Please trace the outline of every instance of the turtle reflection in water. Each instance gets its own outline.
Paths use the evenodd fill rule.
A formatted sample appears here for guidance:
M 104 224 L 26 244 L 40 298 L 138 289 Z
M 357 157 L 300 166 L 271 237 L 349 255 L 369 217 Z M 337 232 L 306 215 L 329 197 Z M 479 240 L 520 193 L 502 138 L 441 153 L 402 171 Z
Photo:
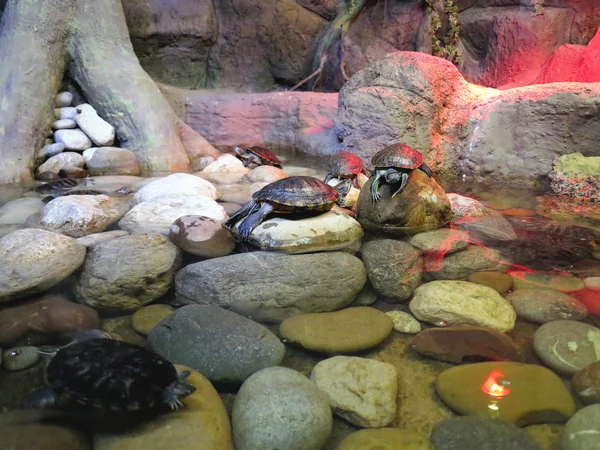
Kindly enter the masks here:
M 395 144 L 387 147 L 375 154 L 372 159 L 372 163 L 374 166 L 373 176 L 375 177 L 371 185 L 370 191 L 373 202 L 377 202 L 381 196 L 379 192 L 379 186 L 381 182 L 393 185 L 399 184 L 398 189 L 392 194 L 392 198 L 401 193 L 405 188 L 410 172 L 417 168 L 423 171 L 430 177 L 432 176 L 432 170 L 423 160 L 422 154 L 405 144 Z
M 318 212 L 325 212 L 331 210 L 335 204 L 340 201 L 340 196 L 346 195 L 352 185 L 349 179 L 344 180 L 334 187 L 327 185 L 318 179 L 310 176 L 293 176 L 276 181 L 267 185 L 252 195 L 253 200 L 232 215 L 225 225 L 230 228 L 242 219 L 238 229 L 239 235 L 239 241 L 243 243 L 247 241 L 250 234 L 270 213 L 282 213 L 286 214 L 311 211 Z
M 115 411 L 159 411 L 178 408 L 181 404 L 180 399 L 193 393 L 197 388 L 184 381 L 190 371 L 178 372 L 171 363 L 157 354 L 136 345 L 108 338 L 106 334 L 98 330 L 79 333 L 74 342 L 62 348 L 55 353 L 47 368 L 47 379 L 49 386 L 33 393 L 26 399 L 26 407 L 72 407 L 80 405 Z
M 97 195 L 120 196 L 128 195 L 132 193 L 131 189 L 127 186 L 123 186 L 113 191 L 107 191 L 94 189 L 78 188 L 80 181 L 72 178 L 64 178 L 45 183 L 35 188 L 36 192 L 43 193 L 49 193 L 51 194 L 41 199 L 46 203 L 58 197 L 74 195 Z

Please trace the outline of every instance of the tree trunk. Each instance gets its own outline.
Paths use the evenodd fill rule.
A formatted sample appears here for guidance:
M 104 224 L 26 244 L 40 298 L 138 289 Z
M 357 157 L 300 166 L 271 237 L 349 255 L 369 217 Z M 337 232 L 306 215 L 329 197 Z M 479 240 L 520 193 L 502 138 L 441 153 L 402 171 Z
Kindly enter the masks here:
M 176 171 L 188 170 L 189 163 L 176 126 L 177 117 L 154 82 L 141 67 L 131 44 L 120 0 L 77 0 L 71 31 L 69 54 L 71 58 L 69 73 L 99 114 L 117 129 L 121 146 L 135 153 L 145 176 L 154 176 Z
M 59 89 L 65 70 L 65 58 L 68 53 L 68 72 L 98 114 L 115 127 L 121 147 L 129 149 L 137 155 L 144 176 L 152 176 L 188 170 L 190 163 L 202 156 L 218 157 L 219 152 L 200 136 L 182 124 L 155 83 L 141 67 L 132 47 L 125 20 L 121 0 L 8 0 L 0 26 L 0 158 L 0 184 L 31 181 L 35 152 L 41 147 L 52 120 L 55 96 Z
M 68 28 L 74 0 L 8 0 L 0 25 L 0 108 L 0 183 L 28 182 L 33 179 L 32 170 L 35 151 L 42 146 L 51 120 L 54 106 L 54 98 L 60 86 L 65 66 L 65 52 Z

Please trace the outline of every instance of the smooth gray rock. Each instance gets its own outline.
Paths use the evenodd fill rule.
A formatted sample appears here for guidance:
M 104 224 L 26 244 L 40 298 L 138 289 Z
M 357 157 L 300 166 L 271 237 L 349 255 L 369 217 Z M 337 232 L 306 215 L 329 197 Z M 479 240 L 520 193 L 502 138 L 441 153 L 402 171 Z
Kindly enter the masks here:
M 65 150 L 65 145 L 62 143 L 55 143 L 47 145 L 42 149 L 41 153 L 45 158 L 49 158 L 53 156 L 57 155 L 61 153 Z
M 407 301 L 413 294 L 416 288 L 421 284 L 423 263 L 420 252 L 406 242 L 389 239 L 384 239 L 367 242 L 361 248 L 362 258 L 366 268 L 368 278 L 375 291 L 386 301 L 394 303 Z
M 174 363 L 184 364 L 196 370 L 213 382 L 225 382 L 242 383 L 250 376 L 259 370 L 280 364 L 285 354 L 285 347 L 275 335 L 263 326 L 234 312 L 210 305 L 188 305 L 179 309 L 156 325 L 149 334 L 148 341 L 151 348 L 156 352 Z
M 75 107 L 64 107 L 60 108 L 56 108 L 54 111 L 55 118 L 59 120 L 62 119 L 70 119 L 74 120 L 78 113 Z
M 332 414 L 328 396 L 302 374 L 291 369 L 282 367 L 271 367 L 257 372 L 242 385 L 235 399 L 232 414 L 232 427 L 235 449 L 242 450 L 278 449 L 293 450 L 319 450 L 323 449 L 332 431 Z
M 178 273 L 176 279 L 176 292 L 178 301 L 184 304 L 192 303 L 216 305 L 236 312 L 260 322 L 276 322 L 293 315 L 317 312 L 329 312 L 348 306 L 364 286 L 366 280 L 365 269 L 362 262 L 357 258 L 344 252 L 334 252 L 294 255 L 284 255 L 265 252 L 252 252 L 216 258 L 189 265 Z
M 431 440 L 436 450 L 538 450 L 542 450 L 540 445 L 521 428 L 509 422 L 497 419 L 477 417 L 464 416 L 462 417 L 452 417 L 437 423 L 432 429 Z
M 556 320 L 540 326 L 536 331 L 533 337 L 533 344 L 536 355 L 551 369 L 562 374 L 573 375 L 590 364 L 600 359 L 600 329 L 588 324 L 569 320 Z
M 574 414 L 565 425 L 560 443 L 560 450 L 600 450 L 600 404 L 595 404 L 583 408 Z
M 505 269 L 506 265 L 502 263 L 503 259 L 498 251 L 491 248 L 473 245 L 471 245 L 465 249 L 445 256 L 439 263 L 435 258 L 427 260 L 424 269 L 424 279 L 428 281 L 431 280 L 464 280 L 473 273 L 485 271 L 501 271 Z
M 518 317 L 532 322 L 541 324 L 557 320 L 581 320 L 588 316 L 588 311 L 585 305 L 575 298 L 553 289 L 545 288 L 526 288 L 524 289 L 518 289 L 506 296 L 506 298 L 512 305 L 516 312 Z
M 18 371 L 26 369 L 36 364 L 40 359 L 39 348 L 32 346 L 20 346 L 3 351 L 1 360 L 3 368 L 8 371 Z
M 67 91 L 65 91 L 57 94 L 56 99 L 56 106 L 59 108 L 69 107 L 72 103 L 73 99 L 73 94 Z

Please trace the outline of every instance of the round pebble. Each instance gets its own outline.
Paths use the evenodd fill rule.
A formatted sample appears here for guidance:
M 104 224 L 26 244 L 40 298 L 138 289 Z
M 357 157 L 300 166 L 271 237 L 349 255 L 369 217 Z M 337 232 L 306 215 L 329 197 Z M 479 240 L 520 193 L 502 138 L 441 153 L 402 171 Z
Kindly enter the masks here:
M 466 417 L 451 417 L 436 424 L 432 431 L 431 440 L 436 450 L 525 450 L 541 450 L 539 444 L 522 429 L 514 424 L 497 419 L 465 416 Z
M 550 368 L 563 374 L 572 375 L 592 363 L 600 360 L 600 329 L 584 323 L 567 320 L 558 320 L 542 325 L 535 333 L 533 339 L 534 350 L 538 357 Z
M 565 426 L 560 443 L 560 450 L 600 450 L 600 404 L 596 404 L 585 407 L 580 410 L 569 420 Z
M 215 220 L 209 217 L 205 217 L 197 215 L 188 215 L 180 217 L 171 225 L 169 235 L 170 240 L 181 249 L 189 253 L 205 258 L 213 258 L 225 256 L 233 252 L 235 245 L 235 240 L 231 232 L 222 225 L 220 221 Z
M 512 305 L 516 312 L 518 317 L 532 322 L 542 324 L 557 320 L 581 320 L 587 317 L 588 312 L 586 306 L 573 297 L 553 289 L 545 288 L 527 288 L 523 289 L 518 289 L 505 297 Z
M 1 359 L 3 368 L 8 371 L 18 371 L 26 369 L 36 364 L 40 359 L 40 355 L 38 352 L 38 348 L 33 346 L 22 346 L 16 347 L 4 351 Z
M 52 129 L 54 130 L 67 129 L 73 129 L 77 127 L 77 125 L 75 121 L 71 119 L 59 119 L 52 124 Z
M 380 428 L 378 429 L 365 429 L 349 434 L 336 448 L 336 450 L 434 450 L 434 448 L 428 439 L 415 431 L 407 429 L 391 428 Z
M 420 332 L 422 328 L 420 322 L 410 314 L 402 311 L 389 311 L 385 313 L 392 320 L 393 326 L 394 331 L 401 333 L 410 334 L 415 334 Z
M 69 92 L 65 91 L 60 93 L 56 96 L 56 107 L 59 108 L 70 107 L 73 100 L 73 94 Z
M 586 404 L 600 403 L 600 360 L 587 366 L 573 376 L 573 388 L 581 400 Z
M 174 309 L 172 306 L 164 304 L 154 304 L 141 308 L 134 313 L 132 317 L 132 325 L 135 331 L 142 335 L 147 336 L 154 327 L 161 321 L 173 313 Z
M 267 449 L 296 450 L 323 449 L 332 431 L 332 413 L 328 398 L 316 385 L 300 373 L 286 367 L 270 367 L 257 372 L 244 382 L 235 399 L 232 414 L 232 429 L 236 450 L 252 450 Z
M 514 285 L 514 280 L 510 275 L 500 272 L 477 272 L 470 275 L 467 279 L 469 282 L 487 286 L 495 290 L 500 294 L 503 295 L 513 289 Z

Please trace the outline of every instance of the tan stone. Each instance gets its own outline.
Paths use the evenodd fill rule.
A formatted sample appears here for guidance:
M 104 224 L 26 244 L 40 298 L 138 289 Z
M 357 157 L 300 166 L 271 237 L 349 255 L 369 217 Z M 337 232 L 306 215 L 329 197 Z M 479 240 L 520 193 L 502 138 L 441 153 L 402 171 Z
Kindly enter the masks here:
M 94 450 L 132 450 L 193 449 L 232 450 L 231 429 L 227 412 L 218 394 L 210 382 L 198 372 L 192 371 L 186 381 L 190 383 L 196 387 L 196 391 L 182 400 L 184 406 L 179 411 L 162 415 L 131 430 L 121 433 L 98 433 L 93 436 Z M 189 370 L 186 366 L 175 365 L 178 370 Z
M 537 365 L 508 362 L 487 362 L 453 367 L 440 374 L 436 381 L 436 390 L 441 399 L 452 409 L 461 414 L 495 418 L 509 421 L 521 426 L 537 423 L 564 422 L 575 413 L 576 408 L 574 400 L 560 378 L 547 368 Z M 495 397 L 484 392 L 483 387 L 485 381 L 490 379 L 492 384 L 501 385 L 505 388 L 505 396 Z
M 412 430 L 395 428 L 379 428 L 381 429 L 361 430 L 353 433 L 346 437 L 335 450 L 434 450 L 434 447 L 426 437 Z
M 147 336 L 150 332 L 159 322 L 173 313 L 174 309 L 172 306 L 164 304 L 154 304 L 142 308 L 135 312 L 132 317 L 132 324 L 135 331 L 142 335 Z
M 512 277 L 504 273 L 491 271 L 493 272 L 484 271 L 486 272 L 477 272 L 468 276 L 467 281 L 469 282 L 487 286 L 495 290 L 502 295 L 513 289 L 514 285 L 514 281 Z
M 284 340 L 297 344 L 309 350 L 330 353 L 356 352 L 374 347 L 383 341 L 392 331 L 392 320 L 382 312 L 370 307 L 354 307 L 339 311 L 327 313 L 318 313 L 299 315 L 287 318 L 280 324 L 280 337 Z

